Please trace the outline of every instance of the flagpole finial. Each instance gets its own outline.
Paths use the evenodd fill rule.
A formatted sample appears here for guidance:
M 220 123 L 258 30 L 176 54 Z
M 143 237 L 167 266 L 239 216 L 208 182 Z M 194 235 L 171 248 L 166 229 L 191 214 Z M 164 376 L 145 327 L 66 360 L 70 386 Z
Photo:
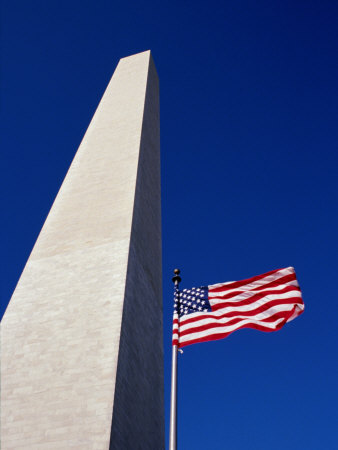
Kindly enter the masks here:
M 172 279 L 172 281 L 176 284 L 180 283 L 181 281 L 181 277 L 179 276 L 180 272 L 180 270 L 178 269 L 174 269 L 174 273 L 175 275 Z

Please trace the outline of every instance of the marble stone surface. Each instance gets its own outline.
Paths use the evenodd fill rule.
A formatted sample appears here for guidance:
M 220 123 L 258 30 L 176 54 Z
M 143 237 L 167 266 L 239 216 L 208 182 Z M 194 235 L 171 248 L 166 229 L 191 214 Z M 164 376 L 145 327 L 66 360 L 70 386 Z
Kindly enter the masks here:
M 21 276 L 1 323 L 1 449 L 6 450 L 72 449 L 123 450 L 164 449 L 161 238 L 159 103 L 158 79 L 151 55 L 148 51 L 121 59 L 72 163 Z

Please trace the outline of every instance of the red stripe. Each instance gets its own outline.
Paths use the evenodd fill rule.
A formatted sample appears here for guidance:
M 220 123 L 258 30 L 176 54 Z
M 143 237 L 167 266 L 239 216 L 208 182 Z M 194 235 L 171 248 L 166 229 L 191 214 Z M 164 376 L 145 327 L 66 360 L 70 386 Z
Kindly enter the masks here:
M 223 308 L 228 307 L 233 307 L 249 305 L 269 295 L 277 295 L 289 292 L 296 291 L 300 292 L 300 289 L 297 287 L 291 286 L 280 290 L 278 292 L 272 291 L 267 291 L 256 294 L 239 301 L 222 301 L 211 306 L 212 311 L 216 311 Z M 278 303 L 283 303 L 286 299 L 281 298 Z M 299 296 L 299 301 L 302 302 L 301 298 Z M 269 302 L 268 298 L 266 301 Z
M 243 328 L 249 328 L 256 329 L 261 331 L 268 332 L 276 331 L 283 327 L 286 323 L 287 319 L 286 320 L 277 325 L 275 329 L 267 328 L 263 326 L 255 324 L 246 324 L 237 328 L 231 332 L 215 334 L 196 339 L 178 344 L 178 342 L 175 344 L 177 345 L 181 348 L 195 343 L 212 341 L 222 339 L 226 337 L 235 331 L 236 331 Z M 295 313 L 295 309 L 294 307 L 293 314 Z M 302 311 L 298 314 L 299 316 L 302 312 Z
M 233 325 L 247 319 L 244 317 L 242 318 L 235 318 L 226 323 L 220 323 L 217 321 L 192 328 L 180 332 L 180 337 L 188 335 L 197 332 L 208 330 L 208 329 L 221 327 Z M 269 323 L 281 318 L 285 318 L 285 321 L 294 314 L 295 310 L 298 307 L 296 306 L 290 311 L 280 311 L 270 316 L 265 319 L 261 319 L 260 322 Z M 234 331 L 238 328 L 235 329 Z
M 210 292 L 221 292 L 225 290 L 232 289 L 248 284 L 266 277 L 267 276 L 271 275 L 277 272 L 286 269 L 277 269 L 272 271 L 271 271 L 254 277 L 227 284 L 221 285 L 223 286 L 212 288 L 214 287 L 209 287 Z
M 264 285 L 260 286 L 257 287 L 252 289 L 253 291 L 257 290 L 264 289 L 272 287 L 276 287 L 280 285 L 285 284 L 292 281 L 297 281 L 296 275 L 293 273 L 294 274 L 287 275 Z
M 213 319 L 216 321 L 222 318 L 227 317 L 234 317 L 240 315 L 244 315 L 249 317 L 265 311 L 274 306 L 277 306 L 283 304 L 292 304 L 296 303 L 303 304 L 302 300 L 298 297 L 294 297 L 296 298 L 284 299 L 287 300 L 282 302 L 279 300 L 273 300 L 262 305 L 253 310 L 249 311 L 232 311 L 221 315 L 216 317 L 214 315 L 202 313 L 201 315 L 190 318 L 185 320 L 181 320 L 180 325 L 185 325 L 199 321 L 208 318 Z M 178 323 L 178 321 L 174 323 Z

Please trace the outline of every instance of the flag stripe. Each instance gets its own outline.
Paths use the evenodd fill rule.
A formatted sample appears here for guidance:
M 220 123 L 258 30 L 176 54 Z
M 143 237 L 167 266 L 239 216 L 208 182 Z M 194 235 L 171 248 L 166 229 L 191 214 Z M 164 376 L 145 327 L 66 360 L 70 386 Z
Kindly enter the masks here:
M 209 286 L 209 290 L 212 292 L 221 292 L 227 290 L 234 289 L 243 286 L 250 289 L 253 284 L 256 286 L 265 283 L 272 281 L 281 277 L 289 273 L 289 268 L 286 269 L 279 269 L 269 272 L 257 276 L 242 280 L 233 282 L 228 282 Z

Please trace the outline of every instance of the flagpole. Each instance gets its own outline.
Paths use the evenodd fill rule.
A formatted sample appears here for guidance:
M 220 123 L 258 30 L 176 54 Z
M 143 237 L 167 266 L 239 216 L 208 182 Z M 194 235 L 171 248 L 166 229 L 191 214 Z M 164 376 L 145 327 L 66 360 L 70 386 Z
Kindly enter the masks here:
M 170 421 L 170 429 L 169 450 L 177 450 L 177 361 L 178 345 L 172 345 L 172 362 L 171 385 L 171 398 Z M 179 269 L 174 269 L 174 276 L 172 280 L 175 286 L 175 290 L 179 290 L 179 283 L 181 282 L 180 271 Z

